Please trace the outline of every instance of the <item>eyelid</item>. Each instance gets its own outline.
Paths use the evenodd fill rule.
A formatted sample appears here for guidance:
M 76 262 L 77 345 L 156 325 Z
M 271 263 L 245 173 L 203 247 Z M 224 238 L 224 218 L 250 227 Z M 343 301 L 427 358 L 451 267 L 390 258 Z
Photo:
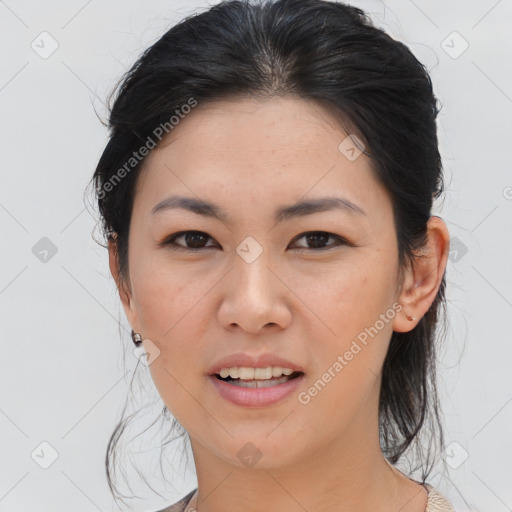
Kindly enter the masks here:
M 293 250 L 312 252 L 323 252 L 342 245 L 352 246 L 354 245 L 342 236 L 328 231 L 316 230 L 304 232 L 296 236 L 292 241 L 292 243 L 308 235 L 316 235 L 314 234 L 328 235 L 328 237 L 335 239 L 335 243 L 332 243 L 322 248 L 314 248 L 302 247 L 296 248 Z
M 213 246 L 209 246 L 195 249 L 189 248 L 185 246 L 173 243 L 174 241 L 184 235 L 191 233 L 195 234 L 204 235 L 210 239 L 215 240 L 212 236 L 207 233 L 203 231 L 195 230 L 184 230 L 175 233 L 167 237 L 160 243 L 158 245 L 162 247 L 169 247 L 174 250 L 182 250 L 190 252 L 199 252 L 209 248 Z
M 301 252 L 305 251 L 310 252 L 322 252 L 330 250 L 332 248 L 344 245 L 351 246 L 355 245 L 342 236 L 328 231 L 316 230 L 311 230 L 300 233 L 292 239 L 291 244 L 308 235 L 316 235 L 314 234 L 328 235 L 328 238 L 333 238 L 336 242 L 321 248 L 314 248 L 302 247 L 294 248 L 294 250 Z M 188 252 L 201 252 L 215 246 L 212 245 L 198 248 L 189 248 L 179 244 L 175 244 L 175 240 L 186 234 L 192 233 L 201 235 L 205 235 L 208 239 L 215 240 L 211 235 L 203 231 L 195 230 L 183 230 L 175 233 L 167 237 L 158 245 L 161 247 L 168 247 L 174 250 L 180 250 Z

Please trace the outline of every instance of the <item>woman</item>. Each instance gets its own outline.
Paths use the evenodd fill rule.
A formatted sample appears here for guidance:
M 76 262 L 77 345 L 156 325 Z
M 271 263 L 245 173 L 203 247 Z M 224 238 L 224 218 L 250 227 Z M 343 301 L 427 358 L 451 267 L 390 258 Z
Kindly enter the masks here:
M 226 1 L 179 23 L 148 48 L 121 82 L 110 115 L 111 136 L 93 176 L 104 230 L 108 238 L 110 265 L 136 346 L 143 346 L 152 378 L 165 405 L 190 439 L 199 486 L 166 511 L 285 510 L 331 511 L 368 510 L 412 512 L 453 510 L 449 502 L 426 480 L 433 460 L 419 442 L 421 433 L 431 432 L 430 442 L 444 446 L 435 381 L 435 335 L 444 301 L 449 235 L 443 219 L 431 215 L 432 203 L 444 191 L 436 131 L 437 105 L 428 73 L 406 47 L 372 25 L 361 9 L 321 0 L 280 0 L 273 2 Z M 418 482 L 393 466 L 415 447 L 424 478 Z M 115 452 L 118 430 L 112 436 L 107 455 L 107 476 Z

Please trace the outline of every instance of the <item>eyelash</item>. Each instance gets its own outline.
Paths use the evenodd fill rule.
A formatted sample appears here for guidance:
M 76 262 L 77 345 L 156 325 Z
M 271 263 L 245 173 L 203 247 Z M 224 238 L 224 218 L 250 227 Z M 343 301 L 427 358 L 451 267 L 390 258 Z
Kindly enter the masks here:
M 187 234 L 192 234 L 203 235 L 210 239 L 214 239 L 206 233 L 201 231 L 190 230 L 188 231 L 183 231 L 175 233 L 163 241 L 160 245 L 167 247 L 173 250 L 180 250 L 192 252 L 200 252 L 206 249 L 208 249 L 215 246 L 211 246 L 196 248 L 191 248 L 184 246 L 175 243 L 175 240 Z M 317 252 L 329 250 L 330 248 L 345 245 L 351 246 L 352 244 L 342 237 L 333 233 L 321 231 L 310 231 L 301 234 L 294 238 L 293 242 L 310 235 L 326 235 L 335 239 L 336 243 L 331 244 L 323 248 L 314 248 L 302 247 L 295 250 L 300 251 L 313 251 Z

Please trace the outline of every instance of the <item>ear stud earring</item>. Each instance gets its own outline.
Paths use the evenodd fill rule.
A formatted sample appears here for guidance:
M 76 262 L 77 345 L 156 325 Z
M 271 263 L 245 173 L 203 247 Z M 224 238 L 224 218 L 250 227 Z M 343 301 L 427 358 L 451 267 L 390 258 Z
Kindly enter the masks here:
M 139 333 L 135 333 L 133 329 L 131 332 L 131 336 L 133 341 L 136 346 L 139 346 L 142 342 L 142 337 Z

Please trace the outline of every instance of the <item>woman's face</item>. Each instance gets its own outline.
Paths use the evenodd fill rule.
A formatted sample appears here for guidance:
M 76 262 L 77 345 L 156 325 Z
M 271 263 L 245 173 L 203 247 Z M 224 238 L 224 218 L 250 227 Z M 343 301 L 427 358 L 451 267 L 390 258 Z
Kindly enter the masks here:
M 278 467 L 313 456 L 323 449 L 337 450 L 362 449 L 371 437 L 375 449 L 380 373 L 394 325 L 403 321 L 397 289 L 398 254 L 391 199 L 372 173 L 369 160 L 320 106 L 299 99 L 283 98 L 257 102 L 251 99 L 200 104 L 174 128 L 162 145 L 149 154 L 136 189 L 129 238 L 129 290 L 122 300 L 132 328 L 142 336 L 151 361 L 150 372 L 164 403 L 189 433 L 194 448 L 241 467 L 258 458 L 258 467 Z M 211 372 L 221 360 L 234 354 L 244 354 L 253 359 L 266 354 L 287 360 L 292 369 L 302 368 L 303 376 L 287 384 L 257 390 L 221 382 Z M 193 211 L 164 202 L 178 196 L 215 205 Z M 304 206 L 275 217 L 282 208 L 337 197 L 325 207 Z M 172 234 L 195 230 L 197 236 L 178 236 L 173 244 L 167 242 Z M 289 393 L 277 400 L 276 389 L 285 386 Z M 219 391 L 219 386 L 233 393 L 236 403 Z

